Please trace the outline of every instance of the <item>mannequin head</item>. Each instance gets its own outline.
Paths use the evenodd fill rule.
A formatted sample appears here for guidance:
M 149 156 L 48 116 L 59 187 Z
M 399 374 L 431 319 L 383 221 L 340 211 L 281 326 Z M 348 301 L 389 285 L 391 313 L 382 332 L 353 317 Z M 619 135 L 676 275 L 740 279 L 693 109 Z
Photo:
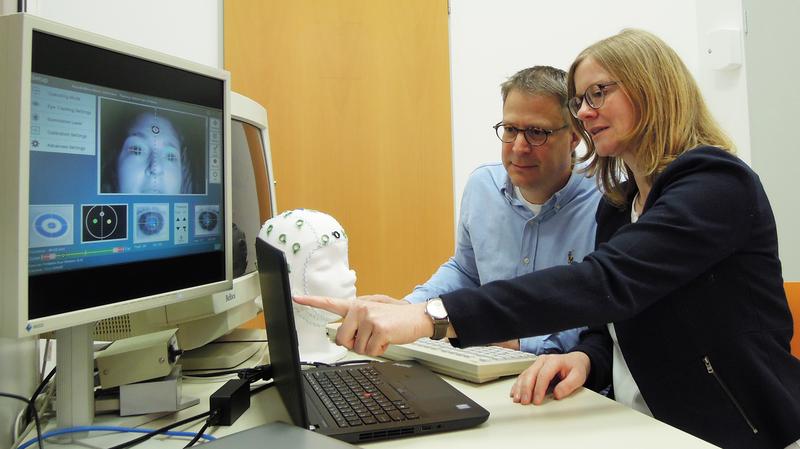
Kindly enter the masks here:
M 289 279 L 293 295 L 308 295 L 327 296 L 339 298 L 355 298 L 356 294 L 355 282 L 356 278 L 355 272 L 349 268 L 347 237 L 341 225 L 332 217 L 321 212 L 305 209 L 298 209 L 284 212 L 266 221 L 260 232 L 260 237 L 274 246 L 282 250 L 286 256 L 289 270 Z M 337 360 L 343 356 L 346 350 L 334 344 L 327 338 L 325 325 L 341 318 L 334 314 L 294 303 L 295 320 L 298 336 L 301 359 L 305 361 L 315 361 L 326 362 Z

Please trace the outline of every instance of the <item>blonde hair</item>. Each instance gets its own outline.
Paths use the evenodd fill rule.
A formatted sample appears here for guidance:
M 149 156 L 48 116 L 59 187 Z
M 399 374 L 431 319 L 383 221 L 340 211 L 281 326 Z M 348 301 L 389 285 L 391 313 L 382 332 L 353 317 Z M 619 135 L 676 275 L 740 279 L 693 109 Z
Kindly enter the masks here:
M 620 89 L 632 102 L 636 118 L 634 128 L 624 139 L 623 144 L 633 149 L 639 167 L 644 170 L 650 183 L 674 160 L 684 152 L 701 145 L 715 146 L 730 152 L 734 151 L 733 143 L 712 116 L 693 77 L 674 50 L 658 37 L 644 30 L 626 29 L 618 34 L 599 41 L 582 51 L 572 64 L 568 73 L 568 94 L 571 99 L 576 95 L 574 75 L 577 68 L 585 59 L 590 58 L 604 68 L 619 84 Z M 590 161 L 586 169 L 591 175 L 595 175 L 606 196 L 614 205 L 624 204 L 627 193 L 622 186 L 624 172 L 629 180 L 634 178 L 631 170 L 620 158 L 598 156 L 590 136 L 579 120 L 569 115 L 574 128 L 579 131 L 587 146 L 587 154 L 581 158 L 581 162 Z

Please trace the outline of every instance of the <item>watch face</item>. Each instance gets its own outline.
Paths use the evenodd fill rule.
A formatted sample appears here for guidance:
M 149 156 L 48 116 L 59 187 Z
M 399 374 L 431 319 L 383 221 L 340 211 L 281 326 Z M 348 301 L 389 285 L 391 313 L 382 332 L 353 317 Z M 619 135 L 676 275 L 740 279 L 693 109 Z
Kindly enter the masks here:
M 428 314 L 435 319 L 446 319 L 448 315 L 441 300 L 437 298 L 428 302 L 426 308 Z

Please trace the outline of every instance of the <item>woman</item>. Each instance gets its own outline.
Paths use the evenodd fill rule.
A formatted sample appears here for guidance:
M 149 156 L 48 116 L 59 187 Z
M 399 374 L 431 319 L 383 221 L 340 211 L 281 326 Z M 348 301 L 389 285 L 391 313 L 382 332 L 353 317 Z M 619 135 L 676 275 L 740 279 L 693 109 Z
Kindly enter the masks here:
M 722 447 L 793 447 L 800 437 L 800 362 L 788 352 L 793 326 L 783 287 L 774 218 L 759 177 L 731 152 L 732 145 L 711 116 L 691 75 L 672 49 L 654 35 L 638 30 L 628 30 L 587 47 L 570 68 L 568 83 L 573 124 L 587 142 L 590 172 L 596 174 L 606 193 L 597 211 L 597 249 L 581 263 L 548 269 L 510 280 L 441 296 L 451 324 L 447 336 L 458 337 L 460 345 L 473 345 L 550 332 L 587 324 L 591 326 L 572 353 L 541 357 L 517 379 L 511 393 L 514 401 L 540 403 L 551 380 L 560 378 L 553 395 L 560 400 L 582 385 L 599 391 L 611 382 L 616 400 Z M 409 306 L 400 314 L 398 306 L 357 301 L 351 308 L 333 299 L 297 298 L 298 302 L 321 306 L 346 316 L 336 341 L 361 352 L 377 354 L 390 342 L 401 343 L 433 334 L 433 325 L 422 304 Z
M 114 152 L 104 166 L 102 193 L 158 194 L 171 195 L 193 193 L 191 169 L 187 149 L 181 134 L 171 120 L 158 109 L 149 109 L 132 117 L 121 135 L 111 135 L 108 145 Z M 124 111 L 129 113 L 134 112 L 139 108 Z

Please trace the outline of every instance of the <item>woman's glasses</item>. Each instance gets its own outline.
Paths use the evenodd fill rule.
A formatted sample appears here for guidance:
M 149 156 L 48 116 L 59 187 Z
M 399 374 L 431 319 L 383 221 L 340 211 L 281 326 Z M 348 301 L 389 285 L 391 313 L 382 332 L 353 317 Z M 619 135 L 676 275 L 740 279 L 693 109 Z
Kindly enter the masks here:
M 611 81 L 609 82 L 596 84 L 587 89 L 582 96 L 576 96 L 569 100 L 568 107 L 573 117 L 578 118 L 578 113 L 584 101 L 593 109 L 599 109 L 604 103 L 606 94 L 611 87 L 619 85 L 617 81 Z

